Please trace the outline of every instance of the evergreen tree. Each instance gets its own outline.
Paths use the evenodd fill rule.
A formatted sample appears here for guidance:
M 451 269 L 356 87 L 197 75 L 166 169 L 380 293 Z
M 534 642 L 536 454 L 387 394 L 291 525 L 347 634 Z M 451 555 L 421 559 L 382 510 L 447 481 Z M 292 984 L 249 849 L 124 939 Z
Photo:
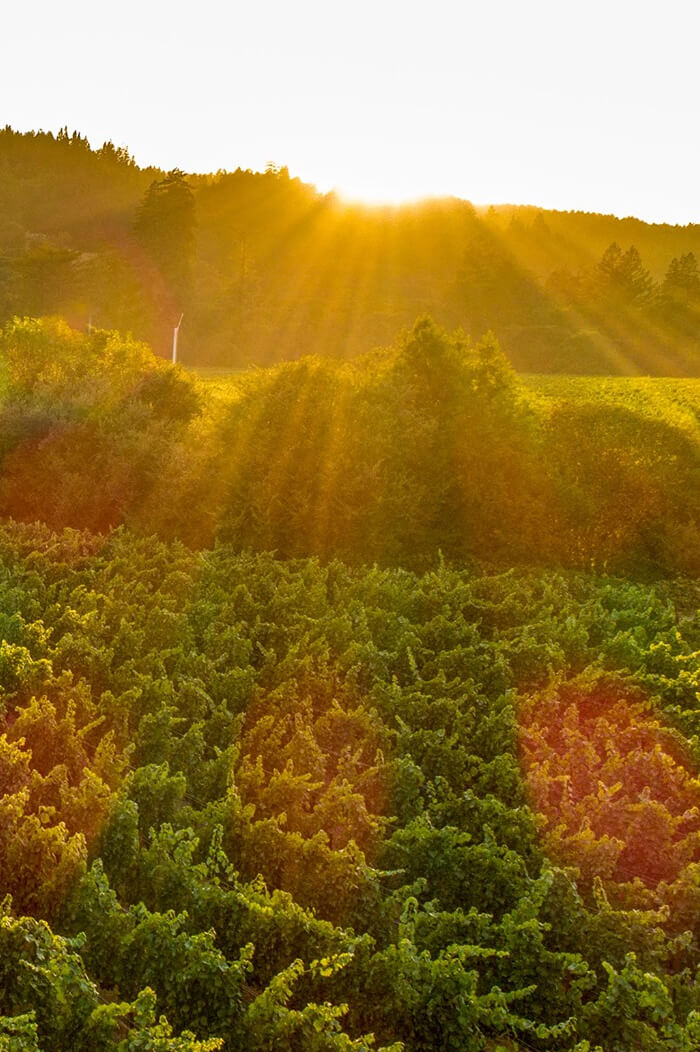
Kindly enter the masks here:
M 654 291 L 654 283 L 650 273 L 644 266 L 640 255 L 634 244 L 624 253 L 617 243 L 613 242 L 605 251 L 598 266 L 598 272 L 602 287 L 603 294 L 621 298 L 637 306 L 641 306 L 649 301 Z
M 700 297 L 700 273 L 695 255 L 692 251 L 677 257 L 673 258 L 666 273 L 663 285 L 663 291 L 665 295 L 674 300 L 683 302 Z
M 195 204 L 193 192 L 182 171 L 174 168 L 164 179 L 153 182 L 146 192 L 135 221 L 134 230 L 137 238 L 157 265 L 169 285 L 172 292 L 181 302 L 187 298 L 191 282 L 191 273 L 195 244 Z

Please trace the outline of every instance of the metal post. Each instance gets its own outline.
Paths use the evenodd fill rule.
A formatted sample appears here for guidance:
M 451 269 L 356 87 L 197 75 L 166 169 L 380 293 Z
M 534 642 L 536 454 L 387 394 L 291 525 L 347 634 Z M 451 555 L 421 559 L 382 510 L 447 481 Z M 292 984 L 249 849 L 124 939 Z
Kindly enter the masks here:
M 185 314 L 181 314 L 180 318 L 177 324 L 173 330 L 172 358 L 172 362 L 174 365 L 177 361 L 177 348 L 179 331 L 184 315 Z

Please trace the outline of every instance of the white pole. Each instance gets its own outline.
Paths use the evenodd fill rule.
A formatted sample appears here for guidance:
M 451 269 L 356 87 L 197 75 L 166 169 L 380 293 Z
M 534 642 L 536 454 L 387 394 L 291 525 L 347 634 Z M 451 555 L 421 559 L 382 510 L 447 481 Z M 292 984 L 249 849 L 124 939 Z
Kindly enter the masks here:
M 174 365 L 177 361 L 177 349 L 179 330 L 181 324 L 184 316 L 182 313 L 177 324 L 174 328 L 173 333 L 172 356 L 172 362 Z

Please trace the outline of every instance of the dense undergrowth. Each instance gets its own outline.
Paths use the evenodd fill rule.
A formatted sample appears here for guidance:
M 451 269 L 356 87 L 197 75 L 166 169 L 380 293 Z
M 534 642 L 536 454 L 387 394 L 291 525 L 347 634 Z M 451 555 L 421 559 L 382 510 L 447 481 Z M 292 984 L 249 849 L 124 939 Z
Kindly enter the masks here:
M 225 546 L 202 552 L 117 530 L 109 537 L 9 524 L 0 531 L 2 734 L 0 738 L 0 890 L 7 895 L 0 930 L 0 1048 L 49 1050 L 341 1049 L 403 1046 L 412 1050 L 505 1048 L 692 1051 L 700 1038 L 700 839 L 698 835 L 700 640 L 697 587 L 688 581 L 640 585 L 612 577 L 549 571 L 469 572 L 438 564 L 425 574 L 237 552 Z
M 0 516 L 100 531 L 124 524 L 137 531 L 208 548 L 217 538 L 239 548 L 276 551 L 281 557 L 314 556 L 422 569 L 434 562 L 438 551 L 457 564 L 473 559 L 507 566 L 516 564 L 591 567 L 640 576 L 700 570 L 700 426 L 697 399 L 673 399 L 665 387 L 657 399 L 642 398 L 631 380 L 627 399 L 606 392 L 582 400 L 579 392 L 543 396 L 515 375 L 492 336 L 474 345 L 458 333 L 450 336 L 424 318 L 392 347 L 346 365 L 315 358 L 241 375 L 228 399 L 154 358 L 147 347 L 113 333 L 81 334 L 53 321 L 16 321 L 0 333 Z

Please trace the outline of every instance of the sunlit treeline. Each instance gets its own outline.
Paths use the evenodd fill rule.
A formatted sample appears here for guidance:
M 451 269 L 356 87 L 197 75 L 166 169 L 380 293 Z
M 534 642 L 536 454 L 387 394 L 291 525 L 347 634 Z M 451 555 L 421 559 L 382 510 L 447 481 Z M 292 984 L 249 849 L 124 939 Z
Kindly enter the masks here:
M 107 143 L 94 152 L 77 132 L 23 134 L 0 130 L 0 322 L 16 315 L 62 314 L 77 326 L 129 330 L 168 355 L 173 327 L 184 311 L 180 351 L 190 363 L 235 365 L 264 364 L 313 354 L 343 360 L 392 341 L 396 332 L 425 311 L 450 328 L 460 326 L 476 338 L 491 327 L 517 370 L 540 372 L 698 375 L 700 228 L 651 225 L 632 219 L 511 207 L 476 209 L 467 200 L 445 199 L 396 208 L 361 208 L 322 194 L 276 165 L 261 173 L 239 170 L 200 176 L 138 168 L 126 150 Z
M 106 331 L 83 334 L 51 320 L 10 323 L 0 336 L 3 394 L 0 410 L 0 514 L 100 531 L 122 524 L 201 547 L 222 539 L 240 548 L 277 551 L 281 556 L 313 555 L 418 567 L 433 564 L 439 550 L 448 561 L 478 560 L 616 568 L 636 573 L 696 572 L 700 562 L 698 465 L 700 452 L 696 399 L 664 385 L 649 387 L 646 402 L 632 382 L 613 399 L 604 383 L 584 397 L 562 385 L 543 396 L 536 385 L 521 383 L 491 335 L 475 343 L 459 333 L 449 335 L 424 318 L 388 349 L 347 364 L 316 358 L 243 374 L 222 387 L 210 387 L 156 359 L 144 346 Z

